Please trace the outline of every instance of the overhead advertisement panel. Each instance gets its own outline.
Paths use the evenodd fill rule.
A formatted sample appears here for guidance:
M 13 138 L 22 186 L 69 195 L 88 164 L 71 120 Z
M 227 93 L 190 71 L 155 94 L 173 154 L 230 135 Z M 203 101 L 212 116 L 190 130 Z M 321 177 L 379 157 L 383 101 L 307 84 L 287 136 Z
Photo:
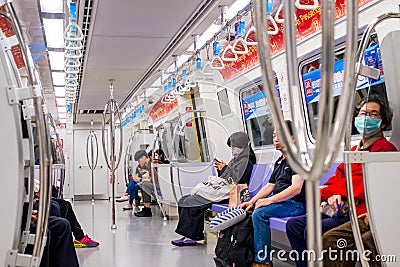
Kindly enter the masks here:
M 319 6 L 317 9 L 313 10 L 296 9 L 297 42 L 302 40 L 317 32 L 321 29 L 321 9 Z M 220 72 L 225 82 L 230 80 L 236 76 L 255 66 L 259 63 L 257 48 L 257 46 L 248 46 L 248 53 L 243 55 L 239 55 L 237 60 L 233 62 L 224 62 L 224 69 L 220 70 Z M 270 36 L 271 51 L 272 55 L 276 54 L 284 50 L 284 45 L 283 24 L 278 24 L 279 30 L 277 34 Z M 336 10 L 335 19 L 338 20 L 345 16 L 346 9 L 345 0 L 336 0 Z M 358 0 L 360 8 L 374 1 L 375 0 Z M 275 11 L 278 6 L 273 7 Z M 279 4 L 279 1 L 276 2 Z
M 384 74 L 382 66 L 382 62 L 379 56 L 379 45 L 375 45 L 367 49 L 364 56 L 365 64 L 369 66 L 380 70 L 380 76 L 378 80 L 371 79 L 363 76 L 358 76 L 357 84 L 356 86 L 357 90 L 368 87 L 383 83 L 384 81 Z M 307 104 L 319 101 L 320 92 L 321 88 L 321 74 L 319 69 L 313 71 L 302 76 L 303 78 L 303 86 Z M 334 77 L 333 96 L 337 96 L 341 94 L 343 86 L 344 72 L 344 60 L 340 60 L 335 62 L 334 69 Z

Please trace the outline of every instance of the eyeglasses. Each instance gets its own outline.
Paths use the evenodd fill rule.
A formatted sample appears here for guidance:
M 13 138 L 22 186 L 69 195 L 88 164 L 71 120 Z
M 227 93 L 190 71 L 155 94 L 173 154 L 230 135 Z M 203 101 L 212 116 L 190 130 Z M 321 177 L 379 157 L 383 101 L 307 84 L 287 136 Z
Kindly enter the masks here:
M 379 118 L 380 116 L 380 112 L 379 112 L 375 110 L 371 111 L 372 112 L 367 112 L 364 110 L 360 111 L 359 110 L 358 116 L 369 116 L 375 118 Z

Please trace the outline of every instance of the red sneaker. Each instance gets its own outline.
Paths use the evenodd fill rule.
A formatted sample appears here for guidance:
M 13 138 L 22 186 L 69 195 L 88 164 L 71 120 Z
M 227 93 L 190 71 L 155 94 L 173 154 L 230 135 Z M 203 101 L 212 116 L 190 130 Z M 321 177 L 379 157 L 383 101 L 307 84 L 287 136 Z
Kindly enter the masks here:
M 86 247 L 95 247 L 99 246 L 99 242 L 93 240 L 87 235 L 85 235 L 82 239 L 78 240 L 74 240 L 74 246 L 79 248 Z

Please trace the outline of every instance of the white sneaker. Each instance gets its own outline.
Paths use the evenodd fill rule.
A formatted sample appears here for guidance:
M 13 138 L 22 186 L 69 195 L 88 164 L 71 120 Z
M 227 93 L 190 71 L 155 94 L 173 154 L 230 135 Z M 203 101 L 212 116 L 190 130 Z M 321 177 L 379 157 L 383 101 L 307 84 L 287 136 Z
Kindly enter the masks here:
M 133 208 L 133 206 L 129 204 L 128 204 L 122 208 L 124 209 L 122 210 L 132 210 Z
M 116 199 L 116 202 L 122 202 L 130 200 L 129 199 L 129 197 L 124 195 L 123 194 L 120 198 Z
M 134 212 L 137 213 L 141 211 L 141 209 L 137 206 L 135 206 Z

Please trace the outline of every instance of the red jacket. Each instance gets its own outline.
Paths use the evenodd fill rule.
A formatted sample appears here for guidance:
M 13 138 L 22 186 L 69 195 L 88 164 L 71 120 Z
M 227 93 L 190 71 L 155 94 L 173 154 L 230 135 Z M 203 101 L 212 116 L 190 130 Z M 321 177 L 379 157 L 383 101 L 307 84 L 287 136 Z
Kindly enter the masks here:
M 327 201 L 328 198 L 334 195 L 340 195 L 344 198 L 347 198 L 346 180 L 344 168 L 344 163 L 341 163 L 336 170 L 335 176 L 333 176 L 325 183 L 326 187 L 320 190 L 321 201 Z M 362 164 L 357 163 L 353 163 L 351 167 L 352 171 L 352 177 L 354 194 L 355 200 L 359 202 L 356 206 L 356 210 L 358 215 L 362 214 L 367 212 L 366 207 L 364 190 L 363 177 Z M 386 140 L 386 138 L 382 137 L 376 141 L 365 150 L 372 152 L 397 151 L 396 147 L 393 144 Z M 355 146 L 350 150 L 355 151 L 357 146 Z

